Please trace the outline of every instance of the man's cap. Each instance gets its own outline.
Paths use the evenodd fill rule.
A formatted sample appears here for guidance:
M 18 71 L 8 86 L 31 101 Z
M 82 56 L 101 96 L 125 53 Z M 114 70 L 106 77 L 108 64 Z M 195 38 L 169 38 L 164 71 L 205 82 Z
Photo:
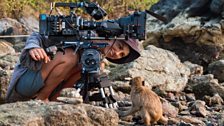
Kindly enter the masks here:
M 129 47 L 130 51 L 128 55 L 120 59 L 116 59 L 116 60 L 108 58 L 106 59 L 109 61 L 113 63 L 120 64 L 128 63 L 133 61 L 139 57 L 140 55 L 140 51 L 138 47 L 138 42 L 134 39 L 130 39 L 126 40 L 119 40 L 126 43 Z

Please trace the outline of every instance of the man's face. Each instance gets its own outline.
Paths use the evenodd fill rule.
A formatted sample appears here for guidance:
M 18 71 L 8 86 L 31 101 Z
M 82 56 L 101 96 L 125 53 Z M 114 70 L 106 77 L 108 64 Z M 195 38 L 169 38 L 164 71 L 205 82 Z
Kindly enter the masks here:
M 103 49 L 103 53 L 106 54 L 106 57 L 111 59 L 113 60 L 120 59 L 127 56 L 129 54 L 130 50 L 129 46 L 124 42 L 117 40 L 112 47 L 113 41 L 111 41 L 109 42 L 109 46 L 107 46 L 107 47 Z

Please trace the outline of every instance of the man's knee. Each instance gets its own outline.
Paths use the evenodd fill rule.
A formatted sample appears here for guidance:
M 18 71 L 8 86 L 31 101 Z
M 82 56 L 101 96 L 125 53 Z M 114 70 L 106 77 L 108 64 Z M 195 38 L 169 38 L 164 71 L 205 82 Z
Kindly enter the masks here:
M 60 61 L 61 62 L 66 66 L 75 67 L 73 66 L 77 65 L 79 59 L 78 54 L 74 53 L 74 50 L 70 49 L 66 49 L 64 54 L 58 56 L 58 58 Z
M 77 54 L 66 54 L 68 55 L 64 54 L 67 55 L 62 58 L 62 59 L 66 66 L 68 66 L 73 67 L 77 65 L 79 59 Z

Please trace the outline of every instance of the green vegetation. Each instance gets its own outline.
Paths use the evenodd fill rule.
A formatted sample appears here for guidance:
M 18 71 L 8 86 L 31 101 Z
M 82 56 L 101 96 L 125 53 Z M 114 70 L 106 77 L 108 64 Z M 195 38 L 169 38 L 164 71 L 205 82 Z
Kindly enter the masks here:
M 53 2 L 73 2 L 84 1 L 82 0 L 0 0 L 0 18 L 6 17 L 17 18 L 17 19 L 21 17 L 22 16 L 31 15 L 31 14 L 36 16 L 37 17 L 38 17 L 40 13 L 48 13 L 50 8 L 50 3 Z M 108 18 L 113 18 L 128 14 L 134 10 L 140 10 L 149 9 L 150 6 L 158 1 L 159 0 L 132 0 L 134 1 L 126 0 L 84 0 L 87 1 L 92 2 L 96 2 L 100 4 L 100 6 L 106 10 L 108 14 Z

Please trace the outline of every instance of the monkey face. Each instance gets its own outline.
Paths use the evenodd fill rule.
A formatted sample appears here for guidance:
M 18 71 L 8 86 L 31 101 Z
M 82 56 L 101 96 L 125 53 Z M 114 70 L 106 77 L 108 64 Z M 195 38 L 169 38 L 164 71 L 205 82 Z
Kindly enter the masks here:
M 142 77 L 138 76 L 139 77 L 135 77 L 130 81 L 129 85 L 132 86 L 144 86 L 145 84 L 144 79 Z

